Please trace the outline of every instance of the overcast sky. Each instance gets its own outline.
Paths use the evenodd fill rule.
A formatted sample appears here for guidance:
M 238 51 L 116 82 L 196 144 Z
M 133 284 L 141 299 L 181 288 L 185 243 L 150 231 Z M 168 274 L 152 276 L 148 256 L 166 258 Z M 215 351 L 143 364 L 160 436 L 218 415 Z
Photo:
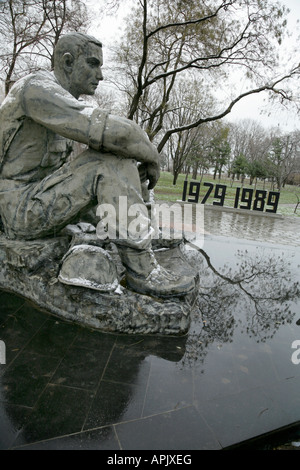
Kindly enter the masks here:
M 300 118 L 294 110 L 290 109 L 286 111 L 282 108 L 270 106 L 265 93 L 252 95 L 244 99 L 234 107 L 228 120 L 233 121 L 244 119 L 254 119 L 266 126 L 279 126 L 284 131 L 300 129 Z M 95 21 L 92 33 L 96 35 L 107 47 L 122 31 L 122 19 L 124 16 L 124 8 L 120 7 L 118 14 L 114 17 L 100 22 Z M 281 0 L 281 3 L 291 10 L 288 19 L 288 31 L 294 35 L 291 39 L 294 45 L 300 43 L 299 37 L 300 33 L 295 29 L 300 27 L 296 23 L 300 21 L 300 0 Z M 239 83 L 240 89 L 238 92 L 244 92 L 243 83 Z M 85 0 L 91 4 L 96 0 Z M 295 59 L 300 62 L 300 56 Z M 291 43 L 286 43 L 287 47 Z
M 267 97 L 265 93 L 254 95 L 252 95 L 246 98 L 236 105 L 230 114 L 229 121 L 235 121 L 244 118 L 248 118 L 257 120 L 264 125 L 269 126 L 278 126 L 283 131 L 300 130 L 300 116 L 292 109 L 285 110 L 281 107 L 275 106 L 275 107 L 268 105 Z M 298 21 L 300 21 L 300 0 L 281 0 L 281 3 L 291 10 L 288 19 L 288 31 L 293 35 L 287 44 L 289 46 L 291 45 L 289 44 L 298 45 L 298 52 L 299 54 L 300 36 Z M 299 57 L 295 59 L 300 63 L 300 53 Z

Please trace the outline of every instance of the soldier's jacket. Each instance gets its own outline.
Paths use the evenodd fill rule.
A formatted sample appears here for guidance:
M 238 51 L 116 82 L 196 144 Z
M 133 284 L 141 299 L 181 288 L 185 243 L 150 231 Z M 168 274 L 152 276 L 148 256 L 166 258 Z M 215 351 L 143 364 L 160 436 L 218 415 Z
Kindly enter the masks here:
M 40 181 L 55 170 L 61 167 L 71 152 L 73 141 L 81 142 L 96 150 L 101 150 L 103 133 L 107 112 L 76 99 L 59 84 L 53 72 L 39 71 L 20 80 L 14 85 L 0 107 L 0 192 L 15 188 L 30 183 Z

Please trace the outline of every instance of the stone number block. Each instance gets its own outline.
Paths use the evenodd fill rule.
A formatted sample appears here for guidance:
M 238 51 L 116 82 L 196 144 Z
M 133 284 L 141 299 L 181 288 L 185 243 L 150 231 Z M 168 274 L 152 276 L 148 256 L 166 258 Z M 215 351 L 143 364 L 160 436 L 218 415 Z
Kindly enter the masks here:
M 270 213 L 275 213 L 277 212 L 280 195 L 281 192 L 261 190 L 255 190 L 252 188 L 236 188 L 234 200 L 234 208 L 258 211 L 262 212 L 263 211 Z M 220 206 L 224 206 L 227 190 L 227 186 L 222 184 L 215 184 L 204 181 L 203 186 L 207 189 L 204 196 L 199 203 L 204 204 L 208 201 L 209 197 L 213 197 L 213 205 Z M 182 201 L 198 203 L 200 198 L 200 191 L 201 183 L 196 181 L 189 182 L 185 180 L 183 188 Z

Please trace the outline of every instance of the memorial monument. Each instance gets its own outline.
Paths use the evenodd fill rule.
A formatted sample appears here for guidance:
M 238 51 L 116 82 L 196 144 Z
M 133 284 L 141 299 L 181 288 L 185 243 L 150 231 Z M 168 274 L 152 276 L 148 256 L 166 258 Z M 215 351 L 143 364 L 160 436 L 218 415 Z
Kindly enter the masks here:
M 15 83 L 0 109 L 0 212 L 2 227 L 0 243 L 1 274 L 0 287 L 22 294 L 50 312 L 103 330 L 130 332 L 181 333 L 187 331 L 192 300 L 196 294 L 197 276 L 185 258 L 178 241 L 172 248 L 155 251 L 152 220 L 143 197 L 142 184 L 154 189 L 159 176 L 159 155 L 142 129 L 132 121 L 111 114 L 80 99 L 82 95 L 93 95 L 99 83 L 103 78 L 101 68 L 103 63 L 102 44 L 95 38 L 78 33 L 69 33 L 59 39 L 54 54 L 54 72 L 40 71 L 29 75 Z M 86 149 L 76 156 L 72 154 L 74 141 L 86 145 Z M 138 230 L 129 229 L 136 217 L 132 207 L 138 208 Z M 115 217 L 106 218 L 109 209 Z

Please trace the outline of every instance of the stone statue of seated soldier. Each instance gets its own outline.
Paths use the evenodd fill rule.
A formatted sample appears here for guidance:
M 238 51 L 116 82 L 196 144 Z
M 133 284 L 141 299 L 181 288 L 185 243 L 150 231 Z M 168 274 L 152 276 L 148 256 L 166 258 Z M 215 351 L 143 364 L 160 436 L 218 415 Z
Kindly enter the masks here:
M 55 49 L 54 71 L 37 71 L 16 82 L 0 107 L 0 215 L 6 237 L 13 240 L 33 240 L 55 236 L 61 229 L 79 220 L 83 213 L 102 207 L 114 207 L 116 216 L 114 243 L 125 268 L 128 287 L 137 292 L 163 297 L 186 294 L 194 288 L 194 276 L 173 273 L 158 264 L 152 246 L 148 210 L 142 210 L 142 234 L 138 237 L 120 231 L 120 200 L 126 201 L 125 211 L 137 203 L 142 209 L 146 207 L 142 195 L 141 184 L 147 181 L 150 189 L 154 187 L 159 177 L 159 154 L 142 129 L 135 123 L 127 119 L 113 115 L 100 108 L 80 100 L 81 95 L 93 95 L 99 83 L 103 78 L 101 68 L 103 64 L 102 45 L 97 39 L 78 33 L 69 33 L 60 38 Z M 84 144 L 88 148 L 73 158 L 69 158 L 75 141 Z

